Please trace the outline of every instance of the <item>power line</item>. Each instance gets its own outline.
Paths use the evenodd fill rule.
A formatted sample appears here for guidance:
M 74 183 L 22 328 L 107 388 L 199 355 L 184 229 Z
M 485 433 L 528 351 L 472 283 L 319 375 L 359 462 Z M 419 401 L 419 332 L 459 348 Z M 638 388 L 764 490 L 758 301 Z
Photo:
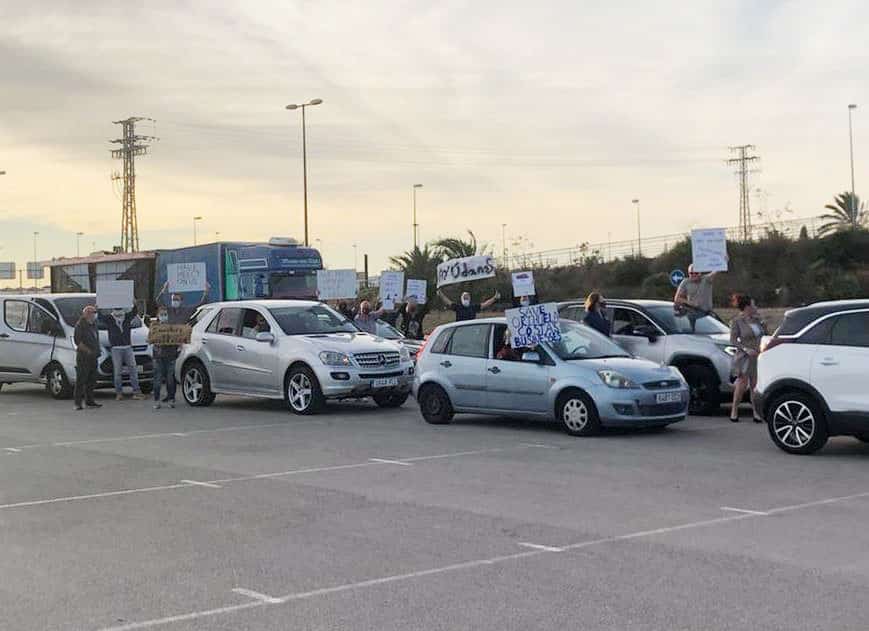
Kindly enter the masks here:
M 112 181 L 123 180 L 122 209 L 121 250 L 125 252 L 136 252 L 139 248 L 139 244 L 135 192 L 135 157 L 147 154 L 149 142 L 159 140 L 155 136 L 139 135 L 135 134 L 135 126 L 137 122 L 146 120 L 155 121 L 146 117 L 132 117 L 112 123 L 122 125 L 122 137 L 109 142 L 121 145 L 120 149 L 110 150 L 113 158 L 123 160 L 123 175 L 116 172 L 112 175 Z
M 729 146 L 730 152 L 736 152 L 739 156 L 727 160 L 728 165 L 737 165 L 736 173 L 739 178 L 739 225 L 741 238 L 745 241 L 750 240 L 752 231 L 750 208 L 750 188 L 748 180 L 748 174 L 757 172 L 759 169 L 750 169 L 749 166 L 759 160 L 758 156 L 748 154 L 757 148 L 753 145 Z

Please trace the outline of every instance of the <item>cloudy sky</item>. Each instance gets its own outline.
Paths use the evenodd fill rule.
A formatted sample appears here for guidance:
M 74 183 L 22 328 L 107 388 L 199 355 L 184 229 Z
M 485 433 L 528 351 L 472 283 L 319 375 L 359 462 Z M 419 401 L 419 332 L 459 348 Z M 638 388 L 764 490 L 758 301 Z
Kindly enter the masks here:
M 138 213 L 142 248 L 175 247 L 192 243 L 192 216 L 201 214 L 200 238 L 264 240 L 273 235 L 302 236 L 300 116 L 284 105 L 320 97 L 325 103 L 308 111 L 310 228 L 331 267 L 353 266 L 353 242 L 371 255 L 373 273 L 411 244 L 410 205 L 412 183 L 424 183 L 417 200 L 423 240 L 470 229 L 500 249 L 502 223 L 508 224 L 508 239 L 523 236 L 536 250 L 635 237 L 631 198 L 641 198 L 644 236 L 738 223 L 736 178 L 725 164 L 728 145 L 754 143 L 763 161 L 753 186 L 764 188 L 769 209 L 789 205 L 796 217 L 816 216 L 833 195 L 849 187 L 847 103 L 861 104 L 854 117 L 857 188 L 869 187 L 869 48 L 864 41 L 869 5 L 859 1 L 602 2 L 412 1 L 105 2 L 44 0 L 33 4 L 3 2 L 0 14 L 0 171 L 0 260 L 31 260 L 34 230 L 39 232 L 38 258 L 75 254 L 77 231 L 83 231 L 82 252 L 119 243 L 120 201 L 109 175 L 121 165 L 110 158 L 108 140 L 120 133 L 113 121 L 133 115 L 153 117 L 139 131 L 161 138 L 137 165 Z

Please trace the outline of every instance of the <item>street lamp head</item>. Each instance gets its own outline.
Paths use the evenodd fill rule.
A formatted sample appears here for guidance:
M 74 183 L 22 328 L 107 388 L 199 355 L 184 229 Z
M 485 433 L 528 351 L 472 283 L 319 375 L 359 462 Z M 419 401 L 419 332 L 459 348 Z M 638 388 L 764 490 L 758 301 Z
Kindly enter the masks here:
M 203 217 L 201 216 L 194 216 L 193 219 L 194 221 L 198 221 L 203 219 Z
M 857 104 L 849 104 L 848 107 L 850 109 L 855 109 L 857 108 Z
M 318 98 L 314 98 L 316 99 L 312 99 L 309 103 L 309 105 L 318 105 L 323 103 L 323 100 Z
M 414 183 L 413 188 L 422 188 L 423 186 L 423 184 L 415 184 Z
M 299 106 L 295 104 L 290 104 L 286 106 L 287 111 L 288 110 L 293 110 L 298 109 Z
M 637 204 L 638 204 L 640 200 L 638 199 L 632 199 L 632 203 Z
M 0 170 L 0 175 L 5 175 L 6 173 L 6 171 L 4 170 Z

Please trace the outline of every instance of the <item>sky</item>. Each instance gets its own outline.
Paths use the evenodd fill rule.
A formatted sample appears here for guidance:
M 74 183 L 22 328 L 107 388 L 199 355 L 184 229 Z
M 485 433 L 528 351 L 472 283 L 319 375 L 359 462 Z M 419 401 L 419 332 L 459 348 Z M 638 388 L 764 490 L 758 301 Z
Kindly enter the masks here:
M 726 163 L 729 145 L 754 144 L 761 161 L 750 186 L 764 190 L 751 201 L 770 210 L 788 207 L 795 218 L 818 215 L 834 195 L 850 187 L 847 104 L 859 104 L 853 118 L 857 194 L 869 181 L 869 49 L 864 40 L 869 4 L 857 1 L 600 2 L 551 0 L 538 3 L 478 0 L 334 2 L 330 0 L 302 1 L 128 3 L 43 1 L 0 5 L 0 171 L 0 261 L 32 261 L 35 233 L 38 259 L 76 255 L 78 238 L 81 254 L 120 243 L 121 200 L 110 175 L 122 166 L 109 152 L 121 129 L 111 122 L 134 115 L 151 117 L 137 131 L 159 137 L 147 156 L 137 159 L 137 199 L 141 249 L 191 245 L 194 216 L 201 216 L 199 240 L 265 240 L 273 236 L 303 237 L 300 115 L 284 106 L 320 97 L 325 102 L 307 111 L 310 237 L 330 268 L 353 267 L 355 250 L 370 255 L 372 274 L 388 266 L 388 257 L 412 247 L 411 190 L 419 182 L 417 205 L 422 241 L 473 231 L 500 253 L 504 223 L 508 244 L 519 237 L 533 251 L 636 238 L 636 219 L 631 199 L 640 199 L 644 237 L 737 224 L 737 180 Z

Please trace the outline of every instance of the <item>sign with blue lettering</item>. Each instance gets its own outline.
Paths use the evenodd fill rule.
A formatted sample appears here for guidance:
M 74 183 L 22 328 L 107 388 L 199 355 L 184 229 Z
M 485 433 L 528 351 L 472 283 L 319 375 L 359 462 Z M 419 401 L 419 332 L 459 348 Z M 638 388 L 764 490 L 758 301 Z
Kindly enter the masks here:
M 686 276 L 684 272 L 680 269 L 676 269 L 670 272 L 670 282 L 673 287 L 678 287 L 685 278 Z
M 556 303 L 546 303 L 506 310 L 505 314 L 510 335 L 511 345 L 513 349 L 530 347 L 544 341 L 557 342 L 561 340 L 561 333 L 559 323 L 558 307 Z

